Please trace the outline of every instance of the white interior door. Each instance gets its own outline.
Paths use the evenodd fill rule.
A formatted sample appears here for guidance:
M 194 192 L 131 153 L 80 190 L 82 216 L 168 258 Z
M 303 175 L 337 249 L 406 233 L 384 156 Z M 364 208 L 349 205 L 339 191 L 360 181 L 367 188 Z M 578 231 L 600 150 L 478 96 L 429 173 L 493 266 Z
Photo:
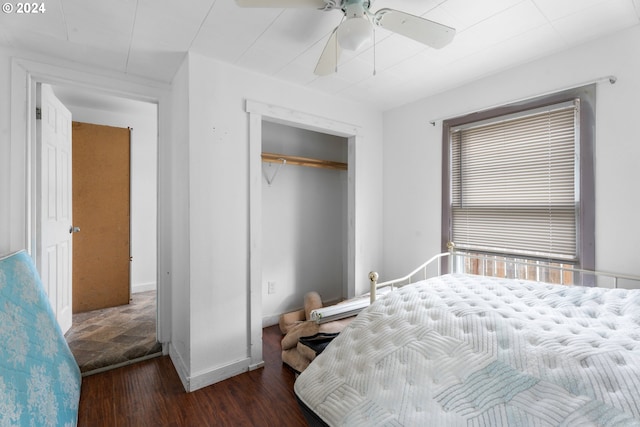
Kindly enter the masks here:
M 40 236 L 38 248 L 38 257 L 41 277 L 52 307 L 62 331 L 66 332 L 72 325 L 72 231 L 72 168 L 72 141 L 71 128 L 72 124 L 71 113 L 56 97 L 50 85 L 41 84 L 38 96 L 42 119 L 37 121 L 38 139 L 38 154 L 40 168 L 39 185 L 39 206 Z

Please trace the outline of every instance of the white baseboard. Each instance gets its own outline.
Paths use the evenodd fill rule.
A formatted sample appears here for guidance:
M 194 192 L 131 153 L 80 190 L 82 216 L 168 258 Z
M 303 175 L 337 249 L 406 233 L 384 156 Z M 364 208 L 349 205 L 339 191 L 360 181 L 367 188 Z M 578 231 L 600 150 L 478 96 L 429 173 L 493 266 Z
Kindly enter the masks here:
M 169 355 L 179 377 L 185 390 L 185 391 L 189 391 L 189 381 L 188 370 L 181 356 L 172 343 L 169 343 Z
M 263 361 L 258 362 L 260 363 L 253 364 L 249 366 L 249 370 L 251 371 L 259 369 L 264 367 L 265 366 L 265 362 Z
M 186 392 L 192 392 L 197 390 L 227 379 L 239 374 L 261 367 L 262 366 L 250 366 L 251 358 L 243 359 L 224 366 L 205 371 L 189 376 L 186 365 L 178 352 L 172 344 L 170 344 L 169 355 Z
M 156 290 L 157 288 L 156 282 L 150 282 L 148 283 L 132 284 L 131 292 L 133 293 L 137 293 L 149 291 Z
M 250 370 L 250 357 L 224 366 L 199 373 L 196 373 L 189 381 L 190 385 L 188 391 L 192 392 L 227 379 Z

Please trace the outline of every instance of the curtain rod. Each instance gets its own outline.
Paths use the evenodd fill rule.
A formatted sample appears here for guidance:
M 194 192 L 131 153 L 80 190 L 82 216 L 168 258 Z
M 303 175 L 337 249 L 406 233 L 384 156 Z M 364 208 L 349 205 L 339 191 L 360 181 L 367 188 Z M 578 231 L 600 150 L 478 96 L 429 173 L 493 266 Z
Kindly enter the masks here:
M 609 75 L 598 78 L 560 89 L 553 90 L 548 92 L 511 101 L 504 103 L 486 107 L 476 110 L 445 117 L 437 118 L 429 121 L 429 125 L 436 126 L 436 123 L 455 117 L 460 117 L 474 113 L 488 110 L 510 104 L 524 101 L 565 91 L 574 89 L 591 84 L 600 83 L 607 81 L 612 85 L 617 82 L 617 77 L 614 75 Z

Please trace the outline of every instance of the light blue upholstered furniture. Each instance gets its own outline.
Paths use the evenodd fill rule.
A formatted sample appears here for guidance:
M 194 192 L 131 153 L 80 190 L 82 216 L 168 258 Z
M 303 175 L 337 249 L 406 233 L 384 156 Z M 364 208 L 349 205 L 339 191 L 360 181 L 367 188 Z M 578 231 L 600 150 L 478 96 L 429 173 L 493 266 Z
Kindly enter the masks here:
M 0 425 L 39 426 L 75 426 L 77 422 L 81 382 L 81 375 L 76 362 L 57 323 L 37 271 L 30 256 L 23 250 L 0 258 Z

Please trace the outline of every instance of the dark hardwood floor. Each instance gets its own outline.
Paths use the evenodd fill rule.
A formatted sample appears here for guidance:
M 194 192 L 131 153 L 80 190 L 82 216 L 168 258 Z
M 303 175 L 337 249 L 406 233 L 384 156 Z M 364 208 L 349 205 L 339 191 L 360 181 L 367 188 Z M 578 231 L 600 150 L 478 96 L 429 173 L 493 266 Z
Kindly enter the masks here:
M 162 426 L 289 426 L 294 427 L 307 425 L 297 403 L 292 389 L 296 374 L 282 363 L 280 341 L 282 337 L 278 325 L 263 329 L 263 356 L 266 367 L 245 373 L 191 393 L 186 393 L 168 355 L 121 368 L 83 378 L 80 403 L 78 427 Z

